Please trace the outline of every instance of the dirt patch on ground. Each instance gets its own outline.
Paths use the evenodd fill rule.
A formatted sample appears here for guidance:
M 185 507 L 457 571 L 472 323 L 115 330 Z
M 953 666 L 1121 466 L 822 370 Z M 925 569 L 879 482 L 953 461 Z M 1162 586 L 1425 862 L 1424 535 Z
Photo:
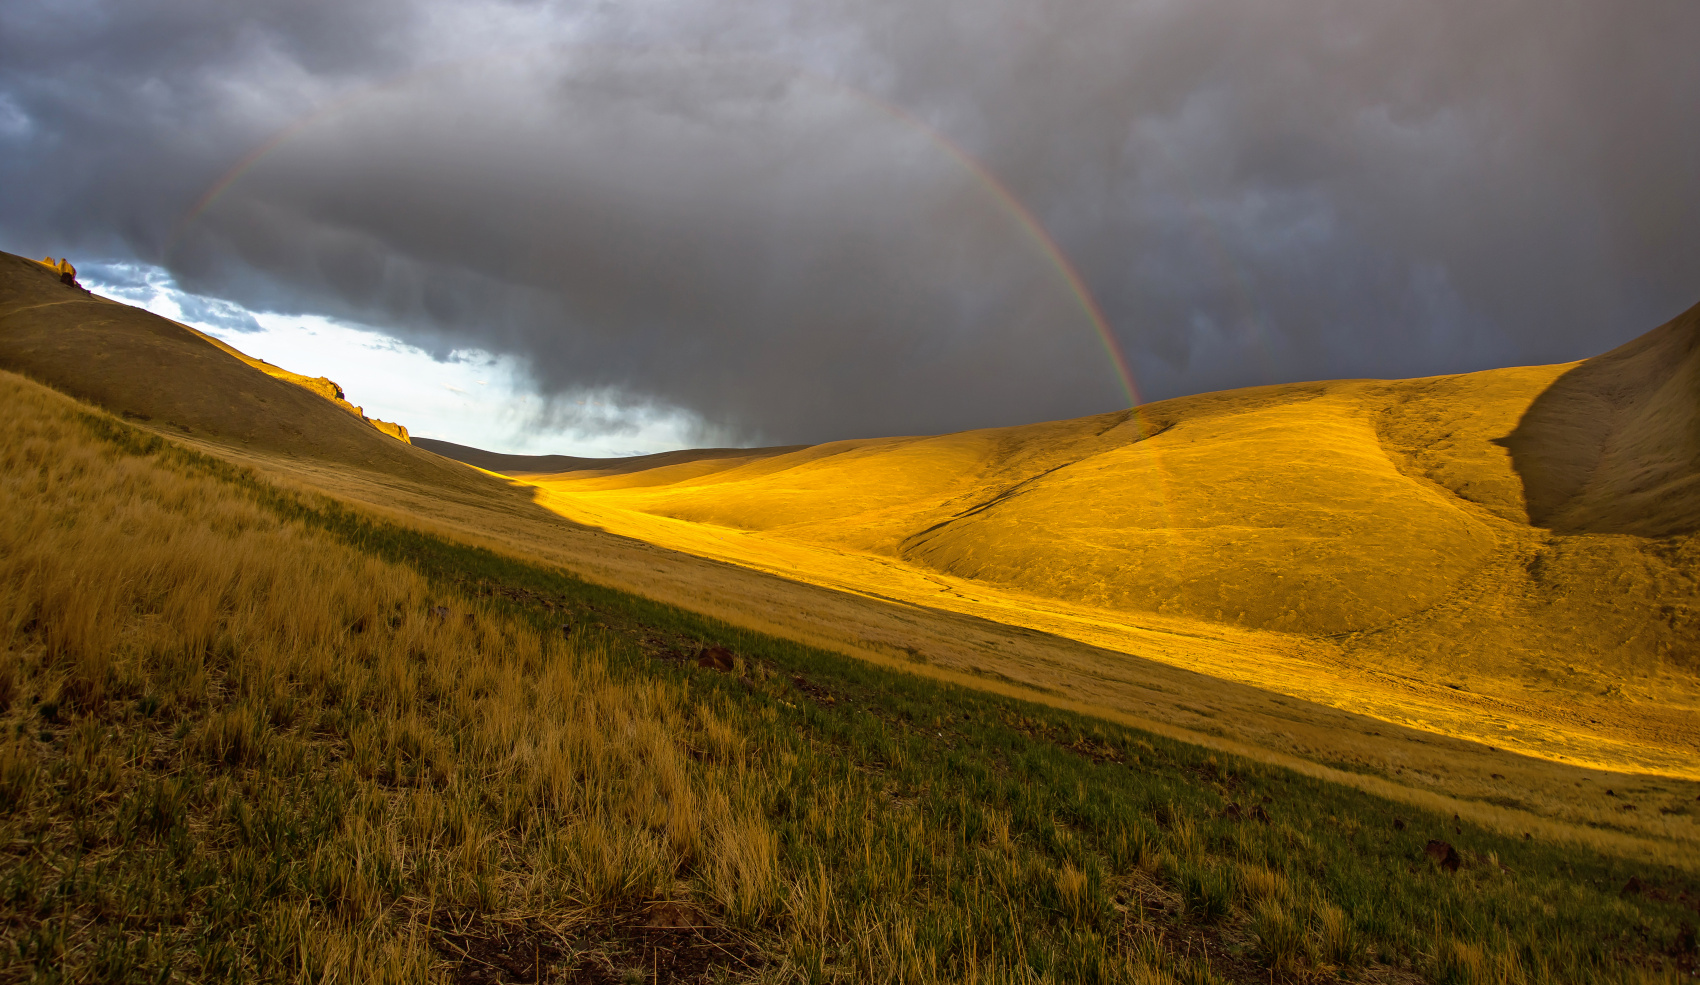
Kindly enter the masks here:
M 660 904 L 644 910 L 555 929 L 536 919 L 500 920 L 478 915 L 439 912 L 431 922 L 432 944 L 447 965 L 448 979 L 458 985 L 541 985 L 546 982 L 567 985 L 623 985 L 628 982 L 693 984 L 749 976 L 764 966 L 764 957 L 728 929 L 712 926 L 693 909 L 683 904 Z
M 838 696 L 828 689 L 812 681 L 801 675 L 792 675 L 792 682 L 796 688 L 809 698 L 822 705 L 827 706 L 835 705 L 838 701 Z

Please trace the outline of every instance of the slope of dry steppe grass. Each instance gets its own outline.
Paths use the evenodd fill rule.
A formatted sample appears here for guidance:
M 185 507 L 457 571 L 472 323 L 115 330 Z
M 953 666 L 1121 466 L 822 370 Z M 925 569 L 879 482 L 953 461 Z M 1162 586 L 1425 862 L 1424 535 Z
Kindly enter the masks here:
M 1629 865 L 1569 845 L 1510 838 L 1287 772 L 1023 704 L 885 674 L 374 521 L 146 435 L 38 385 L 0 374 L 0 691 L 0 981 L 416 981 L 441 980 L 994 982 L 1216 982 L 1424 975 L 1443 982 L 1671 981 L 1694 955 L 1684 907 L 1700 887 L 1676 867 Z M 746 653 L 730 678 L 649 660 L 624 641 L 629 630 L 652 647 L 717 636 Z M 1422 850 L 1437 835 L 1460 849 L 1442 866 Z M 566 611 L 579 628 L 567 643 L 553 630 Z M 1631 871 L 1654 888 L 1619 896 Z
M 1656 616 L 1680 631 L 1692 616 L 1681 537 L 1561 532 L 1526 551 L 1502 550 L 1440 605 L 1373 631 L 1328 638 L 1061 601 L 864 552 L 705 523 L 641 513 L 542 486 L 521 487 L 405 447 L 230 350 L 154 315 L 72 291 L 24 260 L 0 266 L 0 361 L 92 398 L 144 426 L 298 488 L 326 492 L 407 525 L 565 567 L 581 576 L 728 621 L 910 672 L 1066 708 L 1296 769 L 1514 832 L 1533 831 L 1653 858 L 1694 851 L 1700 828 L 1664 801 L 1692 801 L 1695 785 L 1668 779 L 1691 774 L 1700 699 L 1675 659 L 1635 650 L 1650 619 L 1641 591 L 1650 584 L 1667 599 Z M 1543 390 L 1555 370 L 1538 368 L 1385 385 L 1401 396 L 1379 404 L 1381 445 L 1402 473 L 1445 491 L 1493 523 L 1523 518 L 1519 476 L 1502 471 L 1507 448 L 1486 436 L 1516 429 L 1538 478 L 1588 457 L 1568 452 L 1548 467 L 1528 451 L 1573 445 L 1576 427 L 1599 437 L 1645 410 L 1683 364 L 1681 322 Z M 632 461 L 602 462 L 574 477 L 661 487 L 770 459 L 791 449 L 773 449 Z M 1183 403 L 1202 430 L 1227 411 L 1256 410 L 1339 385 L 1317 385 L 1190 398 Z M 1011 447 L 1051 463 L 1118 431 L 1069 444 L 1081 421 L 1012 430 Z M 562 520 L 562 512 L 592 525 L 692 551 L 701 558 Z M 1543 393 L 1527 431 L 1513 413 L 1527 393 Z M 867 446 L 964 444 L 970 436 L 863 443 Z M 1614 411 L 1565 416 L 1579 393 Z M 1596 637 L 1633 643 L 1589 652 L 1577 644 Z M 901 478 L 939 482 L 922 464 Z M 1653 486 L 1679 507 L 1668 482 Z M 1562 443 L 1524 442 L 1557 432 Z M 1665 554 L 1641 565 L 1649 546 Z
M 1300 384 L 1182 398 L 1095 418 L 933 437 L 866 440 L 612 474 L 599 470 L 522 476 L 561 515 L 651 542 L 827 585 L 1037 629 L 1395 722 L 1590 766 L 1700 778 L 1700 395 L 1700 307 L 1623 348 L 1580 364 L 1500 370 L 1437 379 Z
M 0 454 L 0 620 L 6 631 L 0 694 L 14 724 L 0 750 L 8 840 L 9 972 L 113 981 L 187 959 L 190 973 L 272 972 L 288 964 L 308 978 L 359 981 L 422 976 L 430 960 L 415 925 L 436 905 L 486 907 L 499 897 L 509 906 L 564 917 L 612 898 L 667 899 L 682 866 L 699 874 L 704 896 L 737 917 L 778 906 L 771 831 L 751 800 L 742 741 L 708 704 L 689 705 L 684 690 L 659 682 L 610 680 L 598 643 L 551 644 L 521 621 L 479 618 L 460 603 L 449 620 L 431 614 L 441 595 L 409 569 L 377 560 L 273 515 L 244 495 L 166 457 L 127 453 L 90 433 L 90 417 L 56 395 L 4 373 L 0 396 L 9 423 Z

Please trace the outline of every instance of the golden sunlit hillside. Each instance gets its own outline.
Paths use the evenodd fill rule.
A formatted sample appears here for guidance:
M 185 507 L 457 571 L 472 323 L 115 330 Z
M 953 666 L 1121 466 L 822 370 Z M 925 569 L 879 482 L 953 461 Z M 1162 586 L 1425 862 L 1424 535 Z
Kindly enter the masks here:
M 1693 967 L 1695 783 L 1693 313 L 1619 351 L 1579 364 L 1396 383 L 1349 381 L 1204 395 L 1093 418 L 963 434 L 598 460 L 505 456 L 382 432 L 317 378 L 270 366 L 169 320 L 75 290 L 0 257 L 0 400 L 5 410 L 0 535 L 0 879 L 0 979 L 370 981 L 1258 982 L 1280 980 L 1664 981 Z
M 1694 780 L 1697 742 L 1693 399 L 1696 311 L 1608 355 L 1571 366 L 1523 368 L 1413 381 L 1336 381 L 1200 395 L 1091 418 L 934 437 L 871 439 L 808 447 L 690 451 L 618 460 L 501 456 L 427 439 L 414 448 L 382 435 L 311 378 L 269 366 L 171 321 L 63 287 L 29 261 L 9 257 L 0 282 L 0 364 L 81 395 L 175 439 L 437 532 L 562 564 L 584 577 L 849 653 L 1239 743 L 1452 793 L 1519 803 L 1580 822 L 1620 807 L 1606 799 L 1553 797 L 1549 778 L 1521 775 L 1495 749 L 1601 770 L 1645 771 Z M 1411 743 L 1379 738 L 1377 722 L 1467 742 L 1415 758 Z M 1666 835 L 1658 816 L 1613 820 Z M 480 466 L 470 470 L 427 452 L 429 447 Z M 1341 727 L 1337 712 L 1372 724 Z
M 1680 544 L 1700 523 L 1700 308 L 1623 349 L 1583 363 L 1392 383 L 1355 381 L 1262 388 L 1166 401 L 1123 413 L 1050 424 L 936 437 L 843 442 L 747 460 L 726 458 L 615 475 L 569 471 L 532 480 L 624 508 L 892 558 L 935 572 L 1117 611 L 1159 613 L 1317 635 L 1371 632 L 1434 609 L 1511 544 L 1533 551 L 1575 535 L 1630 532 Z M 1630 652 L 1686 658 L 1676 645 L 1691 627 L 1683 621 L 1654 617 Z M 1647 600 L 1653 615 L 1687 586 L 1673 584 L 1669 599 Z M 1529 580 L 1506 591 L 1523 595 Z
M 821 584 L 1023 625 L 1385 718 L 1559 758 L 1697 776 L 1700 608 L 1700 425 L 1700 307 L 1616 351 L 1579 363 L 1407 381 L 1335 381 L 1206 394 L 1086 419 L 941 436 L 850 441 L 612 472 L 598 463 L 547 475 L 523 460 L 507 471 L 538 487 L 562 515 L 645 540 Z

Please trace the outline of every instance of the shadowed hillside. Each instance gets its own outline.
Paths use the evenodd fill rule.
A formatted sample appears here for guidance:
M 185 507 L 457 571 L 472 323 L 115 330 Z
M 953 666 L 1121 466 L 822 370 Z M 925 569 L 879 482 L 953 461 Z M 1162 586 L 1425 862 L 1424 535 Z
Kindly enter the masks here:
M 1531 522 L 1567 533 L 1628 533 L 1656 537 L 1694 532 L 1700 525 L 1700 305 L 1670 323 L 1608 353 L 1575 365 L 1534 401 L 1506 442 L 1522 479 Z
M 472 477 L 468 471 L 384 434 L 336 396 L 335 384 L 266 366 L 191 329 L 151 313 L 67 287 L 37 263 L 0 252 L 0 367 L 24 374 L 127 417 L 176 432 L 262 451 L 378 470 L 422 482 L 464 485 Z

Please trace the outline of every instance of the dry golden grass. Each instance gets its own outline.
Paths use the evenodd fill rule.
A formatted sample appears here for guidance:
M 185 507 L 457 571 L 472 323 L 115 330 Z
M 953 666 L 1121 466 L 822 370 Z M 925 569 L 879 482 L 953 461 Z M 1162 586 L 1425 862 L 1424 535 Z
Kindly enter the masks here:
M 394 444 L 296 387 L 284 386 L 154 315 L 99 300 L 93 320 L 59 298 L 58 283 L 0 276 L 0 355 L 118 410 L 147 407 L 159 413 L 142 424 L 298 488 L 328 492 L 409 526 L 563 566 L 587 578 L 759 630 L 940 679 L 1064 707 L 1307 771 L 1511 831 L 1575 839 L 1649 857 L 1694 857 L 1700 838 L 1690 812 L 1666 813 L 1700 790 L 1675 778 L 1692 769 L 1700 696 L 1678 653 L 1657 648 L 1692 636 L 1694 539 L 1551 535 L 1526 523 L 1520 481 L 1495 438 L 1519 427 L 1517 408 L 1550 384 L 1556 369 L 1535 368 L 1393 384 L 1323 384 L 1197 397 L 1145 409 L 1146 423 L 1067 422 L 933 439 L 899 439 L 692 459 L 667 455 L 660 466 L 519 487 Z M 1217 423 L 1302 408 L 1350 417 L 1350 393 L 1359 392 L 1358 417 L 1339 424 L 1364 450 L 1363 421 L 1370 420 L 1385 460 L 1351 467 L 1418 490 L 1501 540 L 1501 548 L 1429 609 L 1370 631 L 1334 640 L 1150 612 L 1117 611 L 949 574 L 863 549 L 636 512 L 599 498 L 693 490 L 767 489 L 750 502 L 861 509 L 854 518 L 894 538 L 918 503 L 977 482 L 995 492 L 1056 464 L 1110 455 L 1131 469 L 1126 451 L 1196 432 L 1205 446 Z M 809 536 L 866 537 L 852 524 L 816 524 Z M 1020 506 L 1022 493 L 965 519 L 991 525 L 997 510 Z M 1629 393 L 1620 365 L 1608 377 L 1615 392 Z M 180 382 L 162 390 L 147 386 L 149 375 Z M 892 484 L 862 482 L 886 469 Z M 657 548 L 595 527 L 680 549 Z
M 1043 633 L 946 609 L 947 602 L 907 606 L 870 593 L 813 585 L 754 566 L 716 563 L 560 519 L 556 514 L 491 500 L 453 497 L 384 475 L 256 455 L 213 443 L 198 446 L 243 463 L 287 485 L 329 493 L 405 525 L 562 567 L 599 584 L 614 586 L 747 628 L 854 656 L 883 667 L 1076 711 L 1317 775 L 1519 835 L 1526 831 L 1662 861 L 1700 858 L 1700 834 L 1685 804 L 1700 793 L 1700 783 L 1556 763 L 1314 702 L 1173 666 L 1175 655 L 1254 653 L 1268 665 L 1280 662 L 1282 651 L 1249 645 L 1244 630 L 1189 636 L 1122 627 L 1095 647 L 1067 638 L 1065 625 Z M 1403 701 L 1425 708 L 1424 725 L 1485 718 L 1481 696 L 1374 672 L 1363 686 L 1404 691 Z M 1606 795 L 1630 789 L 1643 810 L 1625 812 L 1625 799 Z M 1293 665 L 1294 680 L 1315 678 L 1316 668 Z M 1358 672 L 1337 665 L 1329 669 L 1336 683 Z
M 1270 511 L 1310 512 L 1310 525 L 1260 518 L 1248 507 L 1234 523 L 1201 529 L 1149 529 L 1073 504 L 1126 502 L 1114 469 L 1137 465 L 1138 443 L 1078 477 L 1048 479 L 1007 509 L 991 508 L 926 536 L 925 545 L 898 556 L 845 540 L 879 533 L 864 514 L 837 516 L 834 503 L 877 499 L 862 492 L 908 469 L 908 455 L 874 463 L 851 461 L 823 487 L 821 504 L 788 487 L 793 511 L 819 505 L 822 518 L 809 526 L 767 527 L 734 482 L 597 491 L 602 480 L 536 479 L 542 502 L 569 519 L 666 546 L 810 582 L 1022 626 L 1403 724 L 1599 768 L 1642 770 L 1692 778 L 1700 691 L 1685 654 L 1687 623 L 1667 619 L 1664 610 L 1686 611 L 1695 548 L 1691 539 L 1667 545 L 1611 536 L 1546 544 L 1549 536 L 1464 503 L 1451 504 L 1394 471 L 1386 454 L 1375 482 L 1402 483 L 1420 511 L 1410 524 L 1357 519 L 1376 534 L 1340 524 L 1347 475 L 1307 473 L 1276 448 L 1214 444 L 1214 435 L 1235 433 L 1218 425 L 1203 455 L 1282 462 L 1297 496 L 1288 497 L 1272 474 L 1242 477 Z M 1168 509 L 1195 517 L 1232 512 L 1233 498 L 1218 482 L 1173 483 Z M 704 519 L 680 504 L 687 499 L 728 515 L 747 508 L 759 518 L 736 526 Z M 1294 443 L 1316 440 L 1318 407 L 1306 405 L 1308 428 L 1289 428 Z M 1165 455 L 1165 467 L 1210 471 L 1186 454 Z M 948 502 L 913 518 L 909 528 L 925 531 Z M 1368 502 L 1398 503 L 1371 483 L 1359 486 Z M 750 481 L 762 496 L 790 473 Z M 1529 573 L 1535 557 L 1547 558 L 1537 587 Z M 1240 614 L 1276 630 L 1232 625 Z M 1254 438 L 1278 423 L 1247 424 Z M 1371 441 L 1375 432 L 1359 426 L 1352 440 Z M 1074 521 L 1102 528 L 1058 530 Z
M 1424 835 L 1387 826 L 1387 804 L 1348 789 L 1067 717 L 1031 718 L 1037 709 L 868 673 L 820 654 L 744 637 L 841 691 L 845 708 L 817 703 L 770 663 L 745 657 L 729 682 L 634 663 L 620 634 L 583 628 L 563 643 L 553 613 L 479 602 L 361 544 L 396 543 L 399 556 L 508 566 L 514 578 L 542 573 L 342 512 L 332 503 L 279 491 L 215 460 L 179 451 L 12 374 L 0 375 L 0 544 L 0 981 L 441 981 L 488 968 L 504 935 L 551 948 L 543 975 L 645 981 L 608 929 L 669 903 L 703 926 L 688 933 L 727 954 L 707 971 L 728 980 L 878 982 L 1119 982 L 1261 980 L 1257 960 L 1311 978 L 1368 959 L 1467 981 L 1523 980 L 1548 965 L 1582 981 L 1664 981 L 1683 939 L 1670 903 L 1616 897 L 1622 866 L 1590 854 L 1458 828 L 1477 847 L 1457 876 L 1414 865 Z M 1271 804 L 1271 824 L 1229 809 L 1229 797 Z M 1526 870 L 1517 884 L 1496 874 L 1500 852 Z M 1412 825 L 1441 831 L 1445 815 L 1415 812 Z M 649 620 L 686 619 L 650 605 Z M 603 592 L 598 605 L 637 607 Z
M 1237 770 L 1151 738 L 1046 738 L 1056 725 L 1001 726 L 977 704 L 951 742 L 988 743 L 973 757 L 940 754 L 931 731 L 865 717 L 823 741 L 818 718 L 760 664 L 742 668 L 752 699 L 614 666 L 617 638 L 559 638 L 259 502 L 281 494 L 179 453 L 132 454 L 135 437 L 37 386 L 0 375 L 5 434 L 0 569 L 3 824 L 6 980 L 60 967 L 68 980 L 123 980 L 175 963 L 205 978 L 422 979 L 445 970 L 442 919 L 574 927 L 669 899 L 682 901 L 774 959 L 767 976 L 868 981 L 1031 980 L 1030 965 L 1059 980 L 1211 980 L 1143 917 L 1145 895 L 1172 902 L 1187 937 L 1263 940 L 1266 963 L 1310 976 L 1374 952 L 1456 981 L 1538 980 L 1556 966 L 1597 972 L 1600 927 L 1679 940 L 1670 922 L 1560 876 L 1571 857 L 1532 848 L 1523 886 L 1495 875 L 1526 833 L 1676 867 L 1694 864 L 1696 784 L 1680 781 L 1693 727 L 1684 638 L 1694 539 L 1674 532 L 1686 500 L 1680 441 L 1649 472 L 1657 537 L 1597 502 L 1617 502 L 1585 483 L 1531 527 L 1498 445 L 1526 395 L 1560 390 L 1546 369 L 1394 384 L 1338 384 L 1193 399 L 1173 425 L 1064 422 L 1005 433 L 859 443 L 515 487 L 392 443 L 312 397 L 324 434 L 305 436 L 266 402 L 299 394 L 186 333 L 106 301 L 51 302 L 49 320 L 0 277 L 0 357 L 64 375 L 119 411 L 163 399 L 182 420 L 144 422 L 175 440 L 257 468 L 310 501 L 324 491 L 409 528 L 571 570 L 690 610 L 913 673 L 1117 721 L 1403 801 L 1447 837 L 1483 837 L 1467 879 L 1406 867 L 1414 835 L 1369 835 L 1386 805 L 1306 780 L 1303 808 L 1260 836 L 1222 814 Z M 1215 617 L 1221 586 L 1164 572 L 1179 612 L 1131 612 L 1083 590 L 1097 561 L 1028 586 L 1001 584 L 968 531 L 1040 553 L 1059 540 L 1133 555 L 1163 541 L 1236 562 L 1234 524 L 1151 533 L 1123 523 L 1035 535 L 999 511 L 1061 515 L 1077 464 L 1095 462 L 1145 492 L 1137 456 L 1180 434 L 1169 460 L 1205 464 L 1289 438 L 1296 421 L 1329 437 L 1301 463 L 1365 496 L 1352 510 L 1419 538 L 1489 530 L 1495 548 L 1461 575 L 1445 550 L 1411 579 L 1438 598 L 1400 616 L 1318 561 L 1298 564 L 1320 619 L 1399 618 L 1338 640 Z M 735 504 L 775 521 L 757 532 L 635 510 L 619 499 L 717 490 Z M 1363 548 L 1322 514 L 1293 521 L 1275 501 L 1258 549 L 1319 538 L 1370 559 L 1405 545 L 1397 538 Z M 206 370 L 211 386 L 158 395 L 115 362 L 82 366 L 104 339 L 118 352 Z M 917 503 L 996 490 L 995 501 L 916 538 Z M 891 721 L 952 719 L 966 698 L 924 693 Z M 1618 453 L 1612 429 L 1658 414 L 1630 399 L 1609 413 L 1597 461 Z M 1640 349 L 1599 377 L 1617 394 L 1657 364 Z M 737 565 L 733 567 L 562 522 L 561 514 Z M 1150 771 L 1078 774 L 1085 748 Z M 1253 470 L 1233 480 L 1248 490 L 1292 479 Z M 1412 918 L 1431 913 L 1452 922 L 1418 941 Z M 1593 770 L 1509 754 L 1506 746 L 1598 766 Z M 1646 598 L 1665 599 L 1666 621 L 1648 623 Z M 881 677 L 869 701 L 911 686 Z
M 1173 400 L 1117 415 L 936 437 L 869 440 L 623 472 L 517 473 L 561 516 L 622 535 L 811 583 L 1029 628 L 1395 723 L 1584 767 L 1700 780 L 1700 608 L 1700 460 L 1696 459 L 1690 379 L 1700 371 L 1700 308 L 1622 349 L 1584 363 L 1391 383 L 1350 381 L 1265 388 Z M 1078 675 L 1065 690 L 1092 686 Z M 1007 659 L 995 669 L 1019 677 Z
M 15 850 L 20 836 L 79 837 L 52 827 L 42 762 L 59 751 L 77 766 L 80 811 L 113 814 L 112 828 L 77 858 L 83 868 L 110 873 L 109 904 L 141 923 L 160 894 L 131 865 L 152 852 L 266 853 L 263 846 L 203 842 L 195 818 L 236 814 L 238 825 L 302 826 L 281 798 L 335 791 L 319 840 L 304 857 L 225 859 L 227 865 L 278 865 L 310 888 L 269 901 L 203 972 L 245 968 L 261 974 L 297 960 L 309 980 L 364 982 L 421 978 L 433 961 L 415 928 L 437 907 L 503 904 L 509 914 L 548 913 L 553 921 L 617 904 L 699 897 L 738 924 L 755 925 L 784 906 L 769 824 L 750 801 L 749 756 L 738 730 L 675 684 L 610 679 L 597 643 L 547 643 L 534 628 L 447 600 L 412 571 L 359 553 L 299 524 L 285 523 L 236 489 L 154 457 L 133 456 L 95 439 L 67 399 L 0 373 L 0 401 L 11 423 L 0 438 L 0 688 L 11 727 L 0 741 L 0 769 L 8 784 L 5 832 Z M 206 929 L 199 914 L 153 938 L 101 935 L 99 907 L 72 920 L 36 959 L 79 981 L 138 967 Z M 174 781 L 197 765 L 214 767 L 210 776 Z M 0 963 L 10 981 L 29 966 Z M 456 606 L 446 619 L 432 613 L 443 600 Z M 36 719 L 66 726 L 35 733 Z

